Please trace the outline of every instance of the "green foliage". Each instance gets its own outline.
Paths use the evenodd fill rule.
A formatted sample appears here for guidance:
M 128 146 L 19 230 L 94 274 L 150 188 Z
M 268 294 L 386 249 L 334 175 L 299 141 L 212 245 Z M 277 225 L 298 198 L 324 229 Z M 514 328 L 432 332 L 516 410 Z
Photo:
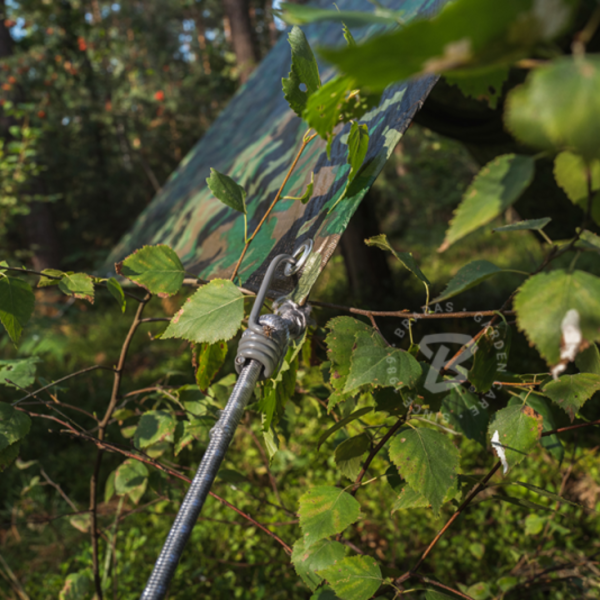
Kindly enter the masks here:
M 65 273 L 62 277 L 59 283 L 59 289 L 65 294 L 74 296 L 75 298 L 84 299 L 92 303 L 94 302 L 94 285 L 92 277 L 84 273 Z
M 198 343 L 214 343 L 232 338 L 240 327 L 243 316 L 243 295 L 231 281 L 218 279 L 214 279 L 206 285 L 202 286 L 185 302 L 183 306 L 174 316 L 162 337 L 167 338 L 179 338 Z
M 15 345 L 19 341 L 23 329 L 29 320 L 33 312 L 35 297 L 29 284 L 19 279 L 0 273 L 0 321 Z
M 541 231 L 552 219 L 548 217 L 538 219 L 534 219 L 526 220 L 496 228 L 492 231 L 496 232 L 519 231 L 527 230 L 536 231 Z
M 176 420 L 171 413 L 162 410 L 146 411 L 140 419 L 134 438 L 134 443 L 137 448 L 144 449 L 157 443 L 165 441 L 172 442 L 176 424 Z
M 597 56 L 589 55 L 585 57 L 563 57 L 533 71 L 523 85 L 516 88 L 508 94 L 507 109 L 505 115 L 506 124 L 509 129 L 520 141 L 534 147 L 555 152 L 564 150 L 568 150 L 579 155 L 586 161 L 600 158 L 600 151 L 596 140 L 600 137 L 600 125 L 596 116 L 600 108 L 600 62 Z M 569 90 L 568 94 L 555 92 L 559 89 Z M 542 102 L 544 110 L 539 110 Z
M 521 462 L 534 447 L 540 438 L 542 431 L 542 416 L 538 414 L 528 406 L 523 406 L 519 403 L 499 410 L 492 417 L 488 430 L 496 454 L 501 458 L 504 472 Z
M 572 422 L 578 412 L 592 395 L 600 389 L 600 375 L 588 373 L 581 373 L 573 375 L 562 375 L 558 380 L 547 383 L 542 389 L 545 395 L 546 395 L 566 412 Z
M 134 504 L 138 503 L 145 491 L 148 483 L 148 469 L 142 462 L 132 459 L 128 459 L 116 469 L 114 482 L 115 490 L 118 495 L 128 495 L 131 500 Z
M 294 544 L 291 559 L 297 573 L 310 589 L 314 591 L 321 582 L 322 578 L 317 572 L 325 569 L 341 560 L 345 554 L 345 547 L 339 542 L 327 540 L 321 540 L 305 548 L 305 539 L 299 539 Z
M 506 271 L 486 260 L 476 260 L 460 268 L 456 274 L 448 284 L 443 293 L 432 301 L 438 303 L 448 299 L 476 286 L 496 274 Z
M 531 0 L 508 0 L 499 5 L 494 4 L 493 18 L 490 18 L 490 3 L 473 0 L 458 0 L 447 5 L 432 19 L 414 21 L 395 31 L 371 39 L 357 46 L 338 50 L 321 49 L 323 57 L 357 80 L 360 84 L 375 90 L 382 90 L 391 83 L 424 73 L 442 73 L 449 70 L 471 67 L 484 67 L 507 64 L 525 55 L 535 44 L 553 39 L 569 26 L 574 2 L 561 0 L 555 4 L 550 4 L 550 0 L 543 1 L 539 7 Z
M 217 199 L 227 206 L 246 215 L 246 192 L 243 187 L 238 184 L 230 177 L 211 168 L 211 175 L 207 178 L 206 182 L 209 188 Z
M 396 259 L 408 270 L 416 276 L 427 287 L 430 283 L 426 276 L 422 272 L 416 260 L 415 260 L 411 252 L 396 252 L 390 244 L 385 234 L 381 234 L 365 240 L 365 243 L 369 246 L 374 246 L 386 251 L 391 252 Z
M 345 393 L 351 392 L 363 385 L 370 384 L 375 387 L 392 387 L 399 388 L 413 385 L 421 375 L 421 367 L 414 357 L 406 351 L 386 346 L 385 342 L 378 332 L 368 333 L 360 332 L 356 334 L 356 346 L 352 353 L 350 369 L 344 390 Z
M 14 446 L 20 442 L 29 432 L 31 425 L 31 420 L 29 416 L 6 403 L 0 403 L 0 452 L 5 453 L 9 448 L 13 448 L 8 454 L 2 454 L 0 457 L 0 466 L 3 468 L 14 459 Z
M 361 469 L 363 455 L 367 452 L 371 445 L 369 437 L 364 433 L 359 435 L 352 437 L 344 441 L 336 447 L 334 455 L 336 464 L 341 473 L 352 481 L 356 479 Z
M 478 398 L 473 394 L 461 386 L 456 386 L 451 389 L 449 394 L 444 399 L 442 405 L 442 411 L 448 415 L 448 419 L 452 424 L 456 430 L 464 434 L 467 438 L 472 439 L 478 442 L 484 447 L 486 447 L 486 431 L 489 419 L 489 414 L 486 408 L 481 406 Z
M 343 600 L 368 600 L 378 589 L 382 581 L 381 571 L 376 561 L 370 557 L 362 556 L 352 556 L 342 560 L 319 572 L 326 578 L 337 595 Z
M 93 591 L 93 584 L 92 575 L 89 569 L 86 569 L 78 572 L 69 574 L 66 579 L 64 585 L 59 594 L 59 600 L 81 600 L 91 595 Z
M 178 292 L 182 285 L 185 274 L 185 270 L 177 254 L 168 246 L 161 244 L 154 246 L 145 246 L 128 257 L 121 263 L 115 265 L 118 274 L 123 276 L 152 293 L 162 297 L 168 297 Z
M 228 348 L 226 342 L 217 342 L 212 344 L 204 343 L 199 346 L 197 357 L 196 382 L 199 388 L 203 391 L 207 389 L 223 365 L 227 354 Z
M 411 508 L 426 508 L 430 506 L 430 502 L 422 495 L 414 490 L 406 483 L 403 483 L 397 491 L 397 497 L 392 507 L 392 513 L 399 510 L 403 510 Z
M 347 188 L 357 174 L 364 161 L 368 150 L 369 140 L 369 134 L 367 124 L 360 125 L 356 122 L 353 122 L 349 133 L 347 142 L 348 148 L 348 154 L 347 161 L 350 166 L 350 171 L 347 180 Z
M 444 77 L 448 83 L 455 85 L 459 88 L 463 95 L 479 100 L 485 100 L 491 109 L 495 109 L 503 91 L 503 87 L 508 77 L 509 69 L 505 66 L 492 66 L 475 72 L 471 71 L 454 72 L 450 71 L 445 73 Z
M 126 300 L 124 292 L 121 285 L 115 278 L 112 277 L 107 280 L 107 288 L 109 292 L 117 302 L 120 308 L 122 313 L 125 313 L 126 307 Z
M 445 496 L 456 480 L 460 454 L 448 436 L 438 431 L 422 427 L 401 430 L 392 440 L 389 451 L 390 458 L 397 468 L 400 474 L 413 490 L 417 490 L 428 500 L 436 514 L 439 512 Z
M 321 84 L 317 62 L 304 34 L 299 27 L 293 26 L 290 32 L 288 38 L 291 49 L 291 70 L 288 78 L 282 79 L 282 84 L 284 96 L 293 111 L 301 117 L 306 107 L 308 98 L 320 88 Z
M 10 360 L 0 360 L 0 384 L 21 388 L 28 388 L 35 380 L 37 365 L 41 360 L 37 357 L 32 356 L 26 358 Z
M 312 488 L 300 497 L 298 513 L 303 534 L 304 548 L 307 549 L 318 541 L 343 531 L 350 525 L 357 521 L 360 515 L 360 505 L 351 495 L 339 488 L 331 486 L 317 486 Z
M 499 215 L 515 202 L 532 181 L 534 173 L 534 161 L 532 157 L 513 154 L 506 154 L 498 157 L 483 167 L 465 193 L 462 201 L 455 213 L 446 234 L 444 242 L 440 247 L 440 251 L 444 251 L 451 245 L 473 231 L 487 223 Z
M 577 310 L 579 317 L 579 325 L 583 339 L 591 343 L 600 339 L 600 279 L 588 273 L 577 270 L 571 273 L 561 270 L 548 273 L 540 273 L 530 278 L 520 287 L 514 302 L 519 327 L 551 366 L 559 362 L 562 336 L 561 324 L 569 310 Z
M 391 11 L 380 6 L 376 6 L 373 13 L 354 11 L 326 9 L 289 3 L 282 3 L 279 12 L 283 20 L 290 25 L 300 25 L 322 21 L 336 21 L 351 26 L 362 26 L 366 24 L 394 24 L 401 20 L 402 15 L 402 11 Z

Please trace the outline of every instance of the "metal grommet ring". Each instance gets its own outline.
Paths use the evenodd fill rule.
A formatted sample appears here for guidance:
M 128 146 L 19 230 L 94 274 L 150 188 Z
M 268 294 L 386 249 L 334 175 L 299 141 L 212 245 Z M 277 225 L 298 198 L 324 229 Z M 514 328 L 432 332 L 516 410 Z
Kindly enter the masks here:
M 285 276 L 290 276 L 295 274 L 301 270 L 305 265 L 312 251 L 313 245 L 313 239 L 308 239 L 299 246 L 294 252 L 292 256 L 296 259 L 294 263 L 288 263 L 285 265 L 284 272 Z

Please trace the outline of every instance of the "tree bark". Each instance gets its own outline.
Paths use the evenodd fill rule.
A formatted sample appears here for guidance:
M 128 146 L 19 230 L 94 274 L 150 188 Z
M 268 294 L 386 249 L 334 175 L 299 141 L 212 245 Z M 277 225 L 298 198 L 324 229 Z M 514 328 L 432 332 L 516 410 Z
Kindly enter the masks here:
M 383 307 L 386 302 L 390 300 L 394 292 L 393 279 L 387 260 L 386 254 L 378 248 L 370 247 L 365 244 L 365 239 L 381 233 L 374 209 L 375 199 L 375 192 L 370 190 L 357 209 L 350 221 L 340 241 L 340 245 L 346 269 L 349 287 L 357 302 L 368 303 L 369 307 L 376 308 Z
M 232 43 L 240 75 L 240 80 L 243 84 L 257 65 L 259 58 L 256 45 L 254 39 L 254 34 L 249 12 L 249 4 L 248 0 L 223 0 L 223 5 L 230 24 Z

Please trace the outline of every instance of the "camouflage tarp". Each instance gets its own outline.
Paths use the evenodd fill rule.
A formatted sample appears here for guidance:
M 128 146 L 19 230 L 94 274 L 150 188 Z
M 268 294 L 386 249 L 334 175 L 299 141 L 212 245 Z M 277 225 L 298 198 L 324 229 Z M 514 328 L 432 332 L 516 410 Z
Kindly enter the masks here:
M 308 126 L 289 109 L 281 89 L 281 80 L 290 72 L 291 56 L 287 35 L 283 35 L 208 131 L 184 159 L 129 232 L 112 252 L 105 269 L 143 245 L 162 243 L 172 246 L 180 256 L 186 269 L 204 279 L 229 278 L 244 246 L 244 216 L 223 205 L 212 195 L 205 182 L 211 167 L 234 178 L 247 190 L 248 230 L 250 235 L 273 200 L 300 145 Z M 277 254 L 291 251 L 307 238 L 315 240 L 313 254 L 295 294 L 297 300 L 303 299 L 332 254 L 351 217 L 437 79 L 432 76 L 387 88 L 378 107 L 365 115 L 361 122 L 368 125 L 370 137 L 368 153 L 361 171 L 353 183 L 351 193 L 328 213 L 343 192 L 348 171 L 346 138 L 350 125 L 343 127 L 333 144 L 329 161 L 325 151 L 325 142 L 318 137 L 308 145 L 281 195 L 301 196 L 314 171 L 314 192 L 307 205 L 291 200 L 280 200 L 249 248 L 235 282 L 256 291 L 271 259 Z M 302 27 L 311 46 L 345 44 L 341 24 L 322 22 Z M 433 12 L 439 5 L 440 0 L 388 0 L 381 3 L 388 8 L 401 9 L 406 19 Z M 365 0 L 337 0 L 340 9 L 372 11 L 374 6 Z M 295 283 L 283 278 L 274 282 L 273 295 L 288 292 Z M 377 32 L 378 26 L 371 26 L 353 32 L 357 40 Z M 332 69 L 319 64 L 324 83 L 334 74 Z M 331 8 L 331 0 L 321 0 L 312 4 Z

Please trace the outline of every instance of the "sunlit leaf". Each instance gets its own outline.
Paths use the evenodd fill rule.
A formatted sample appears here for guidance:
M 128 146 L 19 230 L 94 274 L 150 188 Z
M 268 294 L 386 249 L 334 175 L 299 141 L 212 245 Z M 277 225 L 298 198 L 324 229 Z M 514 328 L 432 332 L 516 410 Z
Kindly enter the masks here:
M 515 202 L 532 181 L 534 174 L 534 161 L 532 157 L 514 154 L 506 154 L 497 157 L 483 167 L 465 192 L 460 204 L 456 210 L 445 237 L 444 243 L 440 246 L 439 251 L 443 251 L 460 239 L 484 225 L 502 213 Z
M 561 324 L 569 310 L 578 310 L 581 333 L 584 341 L 591 342 L 600 340 L 600 278 L 585 272 L 576 270 L 570 273 L 562 269 L 546 273 L 540 273 L 530 278 L 520 287 L 514 302 L 519 329 L 524 331 L 530 343 L 534 344 L 550 366 L 559 362 L 562 335 Z
M 416 490 L 430 502 L 435 513 L 439 513 L 440 508 L 447 492 L 455 482 L 459 460 L 459 453 L 448 435 L 424 427 L 403 429 L 393 438 L 389 450 L 390 458 L 397 468 L 400 474 L 412 489 Z
M 184 268 L 178 256 L 169 246 L 160 244 L 153 246 L 145 246 L 133 253 L 115 266 L 117 273 L 139 285 L 151 293 L 163 297 L 168 297 L 178 292 L 182 286 L 185 274 Z
M 76 298 L 86 300 L 93 304 L 94 300 L 94 285 L 92 277 L 90 275 L 83 273 L 72 273 L 74 274 L 65 273 L 59 283 L 59 289 L 64 293 L 68 295 L 72 295 Z
M 9 404 L 4 402 L 0 402 L 0 450 L 7 448 L 13 444 L 22 440 L 29 432 L 31 425 L 31 420 L 29 416 L 21 411 L 15 409 Z
M 428 286 L 430 283 L 426 276 L 422 272 L 416 261 L 410 252 L 396 252 L 390 244 L 385 234 L 381 234 L 365 240 L 366 245 L 377 247 L 385 251 L 391 252 L 398 261 L 408 270 L 412 273 L 422 282 Z
M 493 232 L 500 232 L 517 231 L 526 230 L 539 231 L 543 229 L 551 220 L 551 218 L 547 217 L 546 218 L 526 220 L 511 224 L 503 226 L 493 229 Z
M 204 343 L 199 346 L 197 358 L 196 383 L 201 390 L 206 390 L 210 385 L 222 366 L 227 355 L 228 347 L 226 342 L 218 342 L 211 344 Z
M 298 26 L 293 26 L 289 34 L 288 38 L 291 49 L 291 69 L 288 77 L 282 80 L 284 96 L 291 108 L 300 118 L 306 107 L 308 99 L 321 85 L 318 67 L 316 60 L 304 33 Z
M 339 542 L 327 540 L 321 540 L 306 548 L 305 541 L 302 537 L 294 543 L 292 556 L 291 559 L 297 573 L 313 592 L 322 580 L 321 576 L 316 572 L 325 569 L 343 558 L 345 554 L 345 547 Z
M 311 546 L 317 541 L 341 532 L 358 519 L 360 515 L 360 505 L 351 495 L 336 487 L 330 486 L 318 486 L 311 489 L 302 496 L 299 501 L 299 509 L 298 513 L 304 541 L 305 549 Z
M 32 384 L 35 380 L 37 365 L 42 360 L 34 355 L 26 358 L 9 360 L 0 360 L 0 385 L 5 385 L 20 388 L 26 388 Z
M 134 459 L 128 459 L 117 468 L 115 476 L 115 490 L 118 495 L 129 495 L 134 504 L 138 503 L 146 489 L 148 481 L 148 468 L 141 462 Z
M 134 443 L 137 448 L 143 449 L 159 442 L 166 441 L 172 442 L 177 423 L 175 417 L 169 412 L 162 410 L 153 410 L 144 413 L 140 419 L 134 438 Z
M 508 78 L 509 70 L 507 66 L 492 66 L 488 68 L 474 72 L 469 70 L 460 72 L 446 71 L 444 77 L 449 84 L 456 85 L 465 96 L 480 100 L 486 101 L 490 108 L 495 109 L 497 105 L 498 101 L 501 97 L 504 84 Z
M 367 600 L 372 597 L 382 583 L 381 571 L 377 563 L 371 556 L 353 556 L 344 558 L 327 568 L 319 572 L 329 583 L 337 595 L 343 600 Z
M 243 315 L 243 295 L 231 281 L 219 279 L 214 279 L 208 284 L 201 287 L 186 301 L 181 309 L 175 314 L 161 338 L 179 338 L 198 343 L 213 343 L 232 338 L 240 328 Z
M 572 375 L 562 375 L 558 380 L 547 383 L 542 389 L 543 393 L 566 412 L 572 422 L 578 412 L 583 406 L 596 392 L 600 390 L 600 375 L 589 373 L 581 373 Z
M 362 434 L 349 438 L 341 443 L 337 446 L 334 453 L 336 465 L 342 474 L 352 480 L 355 480 L 361 469 L 363 455 L 367 452 L 370 446 L 370 439 L 366 434 Z
M 126 309 L 126 300 L 124 292 L 121 285 L 116 279 L 111 277 L 107 282 L 107 288 L 109 292 L 117 302 L 120 308 L 122 313 L 124 313 Z

